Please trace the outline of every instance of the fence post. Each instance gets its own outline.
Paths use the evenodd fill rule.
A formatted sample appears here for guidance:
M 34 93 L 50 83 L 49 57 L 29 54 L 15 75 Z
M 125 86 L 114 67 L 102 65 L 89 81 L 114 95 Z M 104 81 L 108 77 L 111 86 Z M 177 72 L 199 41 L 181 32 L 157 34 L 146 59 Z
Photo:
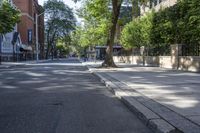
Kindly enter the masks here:
M 140 53 L 142 56 L 143 67 L 144 65 L 145 67 L 145 52 L 144 54 L 145 50 L 145 46 L 141 46 L 140 49 Z
M 180 57 L 179 57 L 182 53 L 182 44 L 175 44 L 171 45 L 171 64 L 173 69 L 179 69 L 180 65 Z

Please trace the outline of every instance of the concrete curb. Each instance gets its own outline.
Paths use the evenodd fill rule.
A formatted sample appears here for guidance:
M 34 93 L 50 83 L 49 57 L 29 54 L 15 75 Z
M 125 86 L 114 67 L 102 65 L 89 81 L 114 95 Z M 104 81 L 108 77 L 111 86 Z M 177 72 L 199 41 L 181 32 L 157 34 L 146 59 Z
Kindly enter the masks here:
M 130 98 L 130 94 L 125 93 L 124 91 L 120 89 L 120 88 L 117 84 L 112 82 L 107 78 L 96 72 L 93 72 L 88 65 L 84 64 L 83 65 L 87 67 L 90 72 L 96 76 L 99 77 L 101 82 L 106 85 L 107 88 L 123 102 L 133 113 L 137 115 L 137 117 L 143 121 L 145 125 L 149 128 L 155 133 L 182 133 L 179 131 L 174 127 L 164 120 L 159 117 L 159 116 L 137 101 L 131 97 Z
M 102 83 L 104 83 L 108 89 L 112 92 L 128 107 L 133 113 L 137 115 L 137 117 L 143 121 L 145 125 L 149 128 L 155 133 L 181 133 L 177 129 L 161 118 L 155 113 L 143 105 L 133 98 L 132 98 L 130 94 L 127 93 L 122 90 L 121 90 L 119 86 L 112 82 L 108 79 L 100 74 L 95 72 L 93 72 L 93 74 L 99 77 Z
M 95 75 L 100 78 L 101 82 L 105 84 L 109 90 L 115 94 L 127 107 L 141 119 L 144 123 L 148 127 L 155 133 L 200 133 L 200 125 L 181 115 L 156 101 L 140 93 L 132 87 L 130 87 L 125 83 L 124 83 L 109 75 L 105 72 L 104 71 L 100 72 L 96 71 L 92 66 L 85 65 L 89 70 L 89 71 Z

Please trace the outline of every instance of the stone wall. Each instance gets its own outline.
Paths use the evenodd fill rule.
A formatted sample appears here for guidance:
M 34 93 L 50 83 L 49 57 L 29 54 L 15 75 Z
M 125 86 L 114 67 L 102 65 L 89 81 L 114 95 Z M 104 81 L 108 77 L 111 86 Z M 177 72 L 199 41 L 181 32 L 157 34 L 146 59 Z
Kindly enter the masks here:
M 172 68 L 171 56 L 159 56 L 159 66 L 163 68 Z
M 152 66 L 158 66 L 164 68 L 178 69 L 180 70 L 189 71 L 200 72 L 200 56 L 179 56 L 178 62 L 174 62 L 174 58 L 176 57 L 170 56 L 136 56 L 114 56 L 114 58 L 113 58 L 115 62 L 126 63 L 137 65 Z
M 179 59 L 179 68 L 180 70 L 191 71 L 196 71 L 200 72 L 200 56 L 181 56 Z

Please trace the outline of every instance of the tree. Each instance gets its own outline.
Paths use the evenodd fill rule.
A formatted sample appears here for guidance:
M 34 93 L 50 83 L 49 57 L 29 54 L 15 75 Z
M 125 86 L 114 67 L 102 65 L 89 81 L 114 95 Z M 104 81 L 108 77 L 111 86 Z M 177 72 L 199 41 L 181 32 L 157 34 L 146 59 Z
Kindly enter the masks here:
M 116 67 L 116 66 L 113 60 L 113 45 L 115 40 L 116 34 L 116 28 L 117 24 L 122 24 L 123 25 L 127 22 L 128 19 L 121 18 L 119 19 L 121 11 L 120 9 L 122 6 L 122 4 L 128 3 L 128 5 L 133 5 L 132 9 L 133 11 L 133 18 L 135 18 L 140 15 L 139 14 L 140 9 L 140 5 L 144 5 L 146 4 L 148 0 L 97 0 L 82 0 L 83 3 L 84 3 L 83 8 L 79 11 L 81 11 L 80 16 L 84 19 L 87 26 L 82 30 L 87 32 L 83 32 L 85 37 L 83 42 L 86 42 L 86 44 L 90 45 L 95 42 L 97 44 L 101 44 L 99 43 L 100 41 L 98 40 L 103 40 L 106 42 L 102 44 L 107 44 L 106 54 L 105 59 L 102 65 L 102 66 L 111 67 Z M 76 2 L 81 0 L 73 0 Z M 102 28 L 101 24 L 104 24 L 103 28 Z M 92 40 L 97 40 L 95 41 L 90 41 Z M 97 32 L 97 31 L 101 31 L 102 32 Z M 87 39 L 85 38 L 90 37 Z M 125 23 L 124 22 L 125 19 Z
M 17 22 L 19 22 L 20 18 L 20 11 L 11 5 L 8 1 L 9 0 L 5 0 L 1 3 L 0 8 L 0 64 L 1 62 L 1 48 L 2 34 L 4 34 L 12 31 Z
M 109 30 L 109 34 L 107 40 L 107 46 L 108 46 L 106 50 L 106 54 L 105 59 L 102 65 L 102 66 L 111 67 L 116 67 L 116 66 L 113 60 L 113 48 L 114 40 L 116 32 L 116 27 L 120 13 L 120 10 L 123 0 L 112 0 L 112 11 L 111 24 Z
M 121 39 L 120 40 L 123 47 L 129 49 L 133 47 L 141 48 L 139 47 L 144 46 L 149 46 L 150 44 L 150 34 L 152 29 L 152 25 L 153 17 L 154 13 L 152 12 L 153 13 L 148 13 L 147 15 L 140 18 L 135 19 L 131 22 L 125 25 L 123 30 L 122 31 Z
M 98 43 L 103 40 L 107 44 L 106 55 L 105 59 L 102 65 L 102 66 L 111 67 L 116 67 L 116 66 L 113 60 L 113 46 L 115 38 L 116 30 L 116 25 L 117 25 L 120 13 L 120 10 L 123 0 L 102 0 L 83 0 L 84 2 L 83 8 L 80 11 L 80 16 L 84 18 L 87 25 L 85 30 L 87 30 L 91 31 L 84 35 L 87 35 L 91 33 L 97 33 L 92 35 L 94 36 L 92 37 L 96 38 L 97 42 Z M 90 37 L 89 41 L 91 39 Z M 76 1 L 78 0 L 73 0 Z M 104 38 L 106 39 L 101 39 Z
M 47 49 L 46 58 L 48 58 L 50 51 L 53 59 L 53 57 L 54 53 L 58 39 L 61 39 L 66 37 L 70 35 L 71 31 L 74 30 L 75 24 L 75 19 L 71 8 L 70 8 L 66 5 L 65 5 L 63 1 L 55 0 L 48 0 L 44 5 L 44 6 L 46 17 L 45 19 L 47 20 L 45 24 L 46 30 L 45 28 L 46 33 L 47 43 Z
M 2 4 L 0 8 L 0 34 L 4 34 L 12 31 L 17 22 L 19 22 L 20 18 L 20 11 L 14 7 L 6 0 L 4 0 L 2 3 Z
M 65 42 L 65 40 L 61 39 L 63 40 L 58 40 L 56 47 L 58 54 L 59 52 L 59 57 L 66 57 L 67 54 L 69 54 L 69 44 L 68 46 Z

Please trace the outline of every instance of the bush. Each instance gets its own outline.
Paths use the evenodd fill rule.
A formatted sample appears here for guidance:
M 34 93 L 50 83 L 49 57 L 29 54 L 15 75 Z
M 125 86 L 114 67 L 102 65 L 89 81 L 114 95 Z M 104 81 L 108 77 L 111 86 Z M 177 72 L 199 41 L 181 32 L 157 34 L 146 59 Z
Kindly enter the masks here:
M 10 5 L 10 3 L 6 0 L 4 0 L 2 3 L 2 4 L 0 8 L 0 33 L 4 34 L 8 32 L 12 31 L 17 22 L 19 22 L 20 18 L 20 11 L 17 9 L 16 9 Z
M 152 32 L 151 37 L 151 43 L 157 44 L 158 43 L 169 43 L 167 44 L 180 43 L 190 44 L 199 43 L 200 41 L 200 35 L 199 37 L 200 31 L 200 4 L 198 0 L 191 0 L 193 1 L 185 0 L 180 0 L 177 4 L 171 7 L 165 9 L 159 12 L 154 16 Z
M 122 32 L 121 38 L 120 41 L 124 48 L 128 48 L 137 47 L 146 46 L 150 44 L 150 33 L 152 26 L 152 18 L 153 14 L 151 13 L 146 16 L 135 20 L 131 22 L 126 25 L 125 26 Z
M 127 24 L 124 28 L 122 32 L 121 41 L 122 45 L 129 48 L 134 47 L 139 47 L 142 45 L 146 46 L 151 44 L 152 47 L 159 46 L 167 44 L 172 44 L 179 43 L 191 45 L 195 44 L 200 43 L 200 4 L 199 0 L 179 0 L 177 4 L 173 6 L 168 8 L 162 9 L 158 12 L 149 14 L 145 17 L 143 17 Z

